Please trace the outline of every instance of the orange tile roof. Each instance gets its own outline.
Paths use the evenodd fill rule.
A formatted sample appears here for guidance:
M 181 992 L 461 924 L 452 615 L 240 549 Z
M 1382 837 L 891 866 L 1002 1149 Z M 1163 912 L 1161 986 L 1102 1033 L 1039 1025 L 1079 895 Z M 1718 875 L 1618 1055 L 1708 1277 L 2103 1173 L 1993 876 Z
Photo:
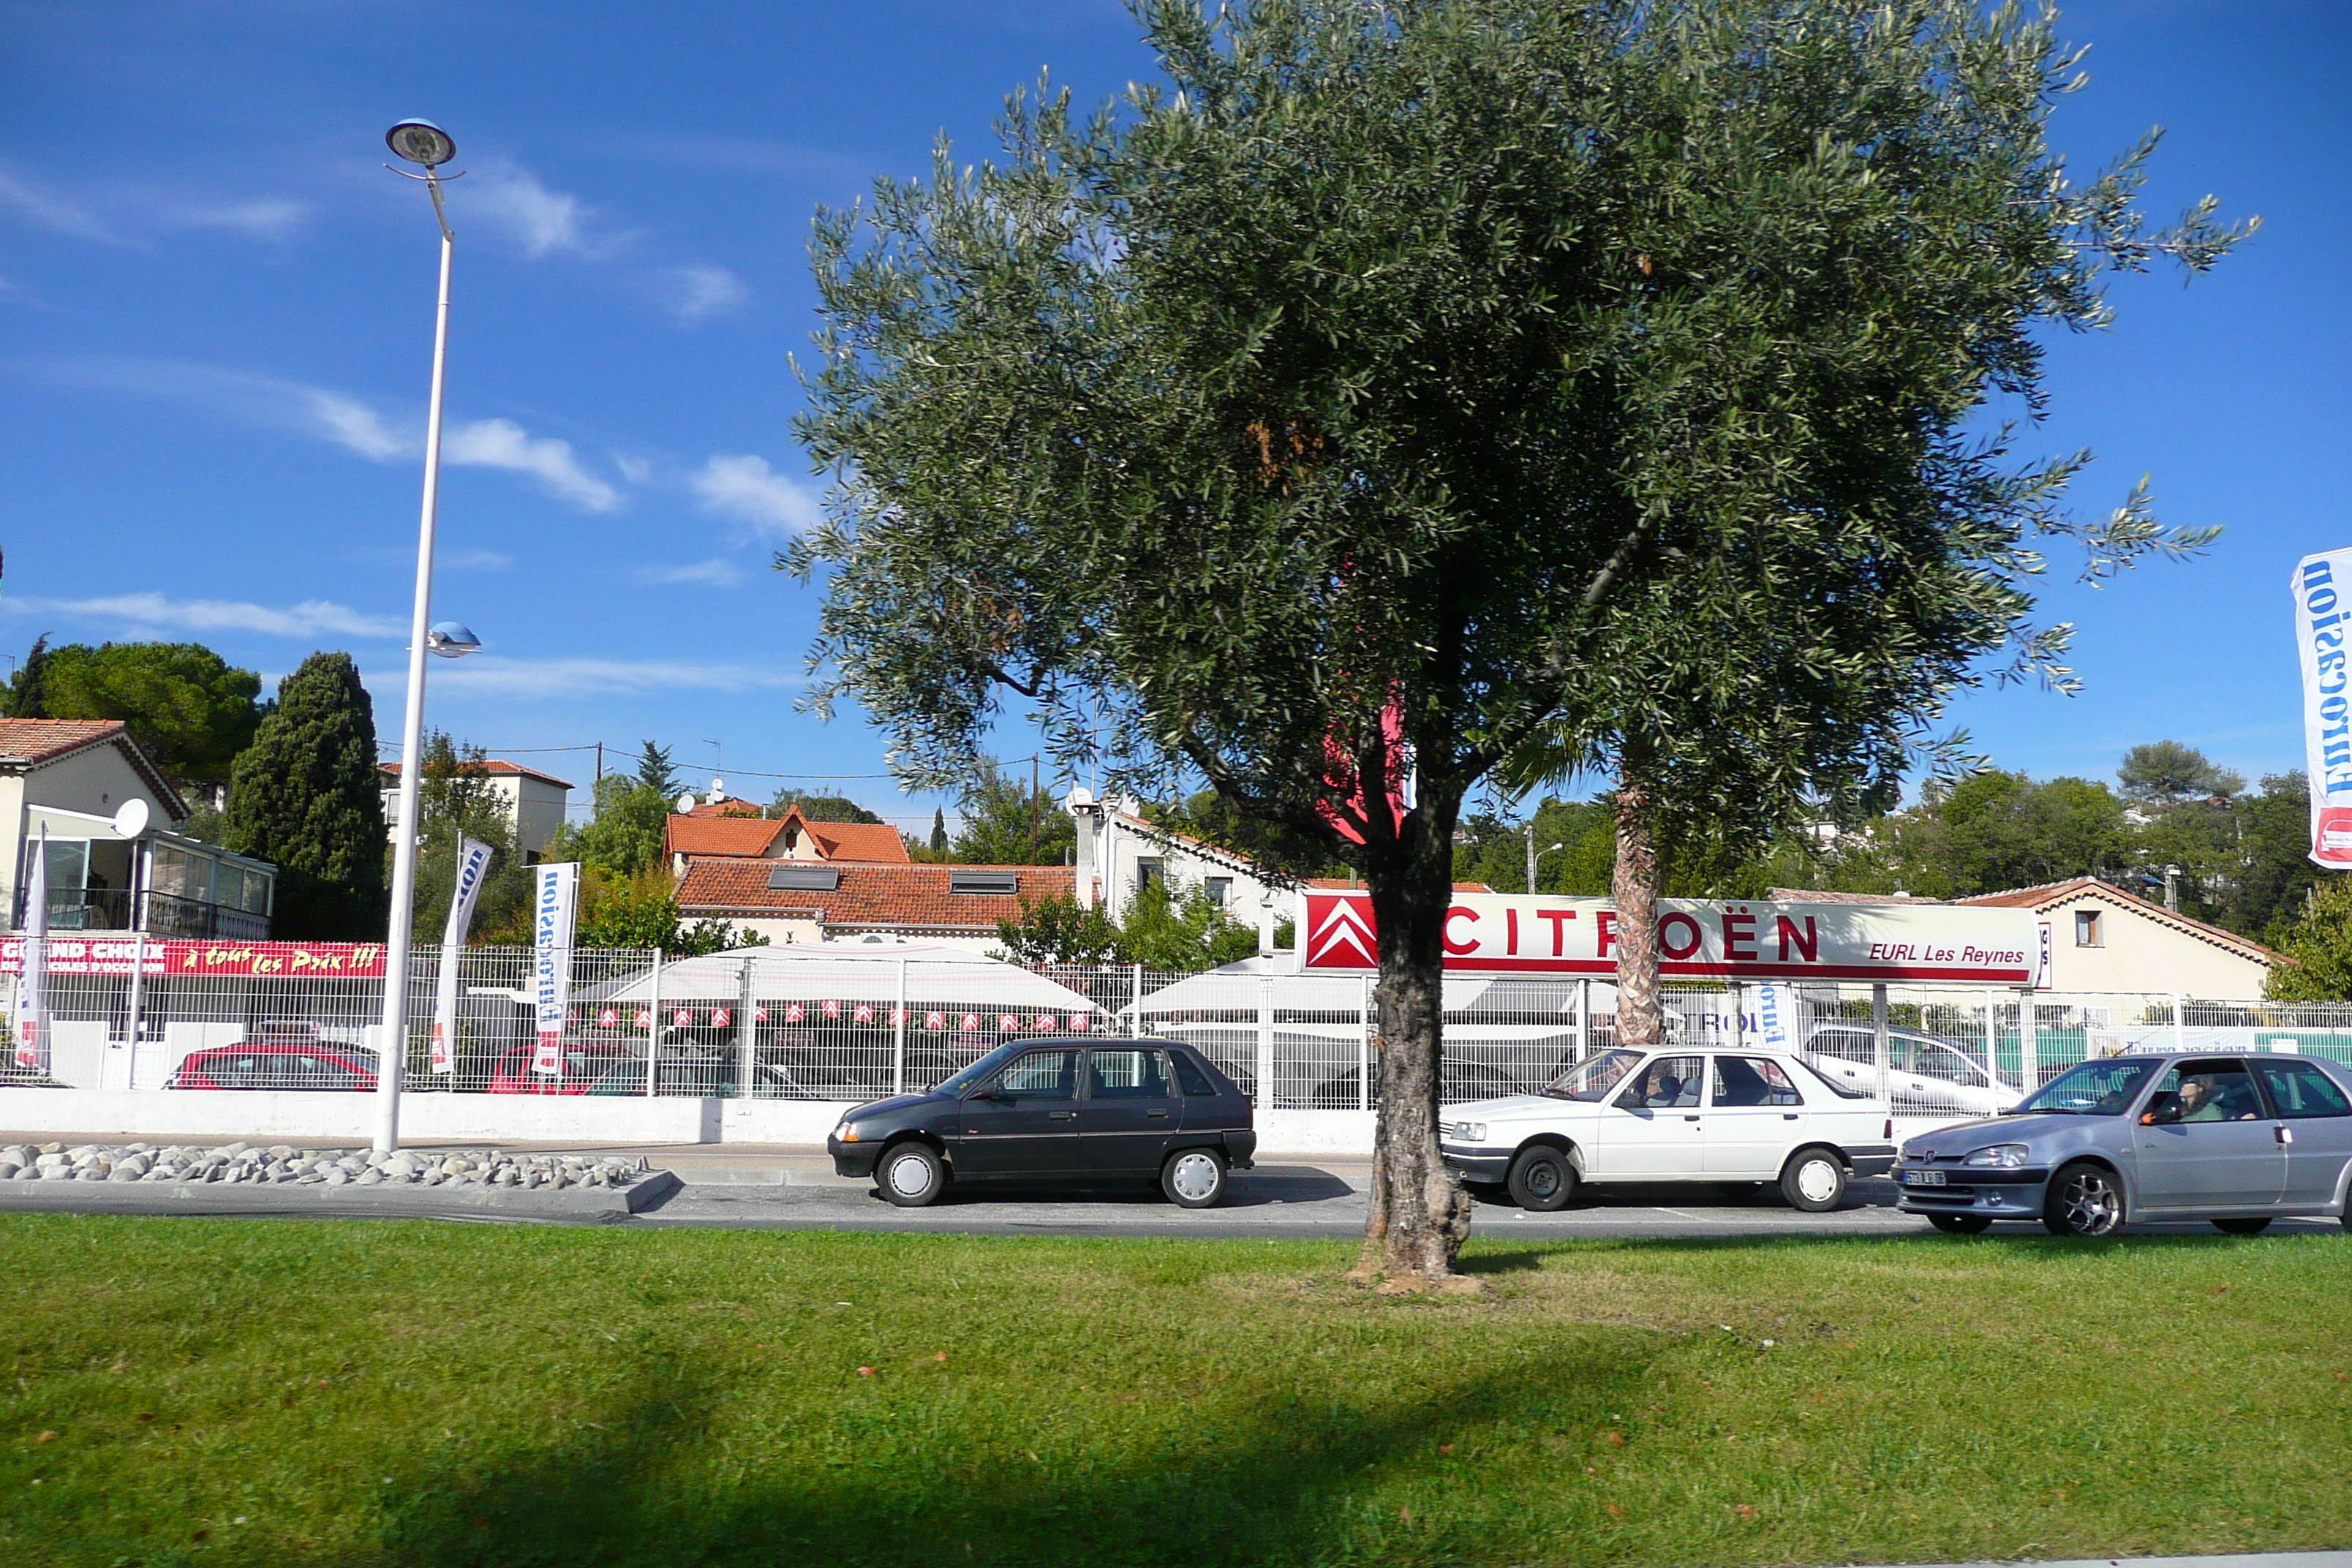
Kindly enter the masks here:
M 822 856 L 827 860 L 905 864 L 910 863 L 903 837 L 896 828 L 887 824 L 812 822 L 804 823 L 809 835 L 817 841 Z
M 756 803 L 737 797 L 726 797 L 717 802 L 699 802 L 687 815 L 697 817 L 738 816 L 760 817 L 764 816 L 764 810 Z
M 38 763 L 127 731 L 121 721 L 95 721 L 26 719 L 0 719 L 0 756 L 27 763 Z
M 124 721 L 0 718 L 0 768 L 34 768 L 89 748 L 110 743 L 118 748 L 174 822 L 189 816 L 188 806 L 158 766 L 131 736 Z
M 576 786 L 551 774 L 502 759 L 486 759 L 479 763 L 460 763 L 459 773 L 495 776 L 518 776 L 532 778 L 569 791 Z M 380 771 L 394 778 L 399 776 L 402 767 L 400 762 L 386 762 L 378 763 Z
M 688 816 L 673 815 L 667 817 L 665 853 L 700 856 L 751 858 L 766 857 L 786 825 L 782 820 L 726 816 Z
M 1067 866 L 970 867 L 940 863 L 904 864 L 838 863 L 839 887 L 831 890 L 770 889 L 768 879 L 778 862 L 718 858 L 692 860 L 676 896 L 682 911 L 692 917 L 812 917 L 829 930 L 993 935 L 998 921 L 1019 919 L 1023 903 L 1072 896 L 1074 871 Z M 1014 872 L 1019 891 L 1012 895 L 950 892 L 951 875 L 975 870 Z

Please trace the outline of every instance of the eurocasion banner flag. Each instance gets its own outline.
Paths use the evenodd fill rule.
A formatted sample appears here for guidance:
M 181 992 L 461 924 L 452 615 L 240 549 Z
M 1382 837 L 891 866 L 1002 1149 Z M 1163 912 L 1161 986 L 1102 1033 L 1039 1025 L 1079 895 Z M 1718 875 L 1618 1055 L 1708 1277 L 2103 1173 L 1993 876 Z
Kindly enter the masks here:
M 562 1071 L 562 1039 L 567 1015 L 571 957 L 574 938 L 579 864 L 575 863 L 542 863 L 536 867 L 533 908 L 536 1038 L 532 1072 L 554 1077 Z
M 2034 983 L 2039 937 L 2031 910 L 1907 903 L 1873 904 L 1661 900 L 1656 930 L 1664 976 L 1784 981 L 1944 982 L 2022 988 Z M 1609 900 L 1560 897 L 1460 894 L 1444 917 L 1444 965 L 1447 973 L 1614 976 L 1620 920 Z M 1378 970 L 1375 918 L 1368 891 L 1307 889 L 1301 894 L 1306 973 L 1361 973 Z
M 2352 548 L 2307 556 L 2297 565 L 2291 584 L 2303 680 L 2309 807 L 2310 859 L 2326 868 L 2352 869 L 2352 689 L 2347 689 L 2347 625 L 2352 612 Z
M 453 1072 L 457 1005 L 462 955 L 478 899 L 492 855 L 491 847 L 460 836 L 457 860 L 455 886 L 437 978 L 435 1016 L 432 1026 L 430 1071 L 445 1074 Z
M 45 825 L 30 847 L 25 880 L 26 907 L 22 958 L 14 1008 L 15 1065 L 46 1074 L 50 1065 L 50 1032 L 46 994 L 47 947 L 47 909 L 48 890 L 47 851 L 47 835 Z

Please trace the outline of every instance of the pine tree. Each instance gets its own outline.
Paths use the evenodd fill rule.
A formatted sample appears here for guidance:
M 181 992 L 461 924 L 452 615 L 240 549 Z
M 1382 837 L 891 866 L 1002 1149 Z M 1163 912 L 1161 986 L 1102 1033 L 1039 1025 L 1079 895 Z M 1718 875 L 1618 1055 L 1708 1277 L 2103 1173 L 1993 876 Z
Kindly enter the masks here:
M 677 781 L 668 749 L 658 746 L 649 739 L 643 743 L 636 765 L 636 780 L 666 799 L 671 798 L 676 791 Z
M 386 833 L 381 801 L 372 703 L 350 654 L 318 652 L 280 682 L 276 708 L 258 726 L 252 743 L 236 760 L 223 833 L 227 848 L 274 862 L 279 868 L 273 933 L 284 939 L 366 941 L 383 937 Z
M 949 839 L 942 808 L 935 808 L 934 822 L 930 830 L 929 847 L 934 855 L 945 858 L 949 848 Z

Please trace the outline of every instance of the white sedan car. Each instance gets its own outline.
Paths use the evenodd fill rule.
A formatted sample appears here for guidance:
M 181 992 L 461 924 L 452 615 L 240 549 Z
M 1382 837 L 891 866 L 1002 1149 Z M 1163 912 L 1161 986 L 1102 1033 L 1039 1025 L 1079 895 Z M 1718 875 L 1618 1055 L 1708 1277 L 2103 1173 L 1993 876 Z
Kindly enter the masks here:
M 1502 1185 L 1524 1209 L 1549 1211 L 1564 1207 L 1580 1183 L 1777 1182 L 1790 1204 L 1809 1213 L 1833 1209 L 1843 1202 L 1850 1178 L 1886 1173 L 1895 1160 L 1887 1105 L 1831 1079 L 1800 1058 L 1754 1049 L 1704 1051 L 1672 1045 L 1648 1051 L 1628 1048 L 1607 1051 L 1564 1073 L 1543 1092 L 1447 1107 L 1439 1131 L 1445 1165 L 1468 1184 Z

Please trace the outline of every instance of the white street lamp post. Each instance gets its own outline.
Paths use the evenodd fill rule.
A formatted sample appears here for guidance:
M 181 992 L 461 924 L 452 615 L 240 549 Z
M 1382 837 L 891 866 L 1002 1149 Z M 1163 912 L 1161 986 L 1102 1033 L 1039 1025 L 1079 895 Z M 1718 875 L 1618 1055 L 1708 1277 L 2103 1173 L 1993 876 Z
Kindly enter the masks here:
M 454 236 L 447 226 L 438 169 L 454 155 L 454 141 L 428 121 L 404 121 L 388 131 L 385 142 L 399 157 L 419 165 L 432 199 L 442 238 L 419 539 L 409 655 L 387 943 L 374 1149 L 387 1154 L 398 1146 L 400 1095 L 406 1058 L 407 994 L 411 952 L 423 715 L 433 565 L 452 258 Z

